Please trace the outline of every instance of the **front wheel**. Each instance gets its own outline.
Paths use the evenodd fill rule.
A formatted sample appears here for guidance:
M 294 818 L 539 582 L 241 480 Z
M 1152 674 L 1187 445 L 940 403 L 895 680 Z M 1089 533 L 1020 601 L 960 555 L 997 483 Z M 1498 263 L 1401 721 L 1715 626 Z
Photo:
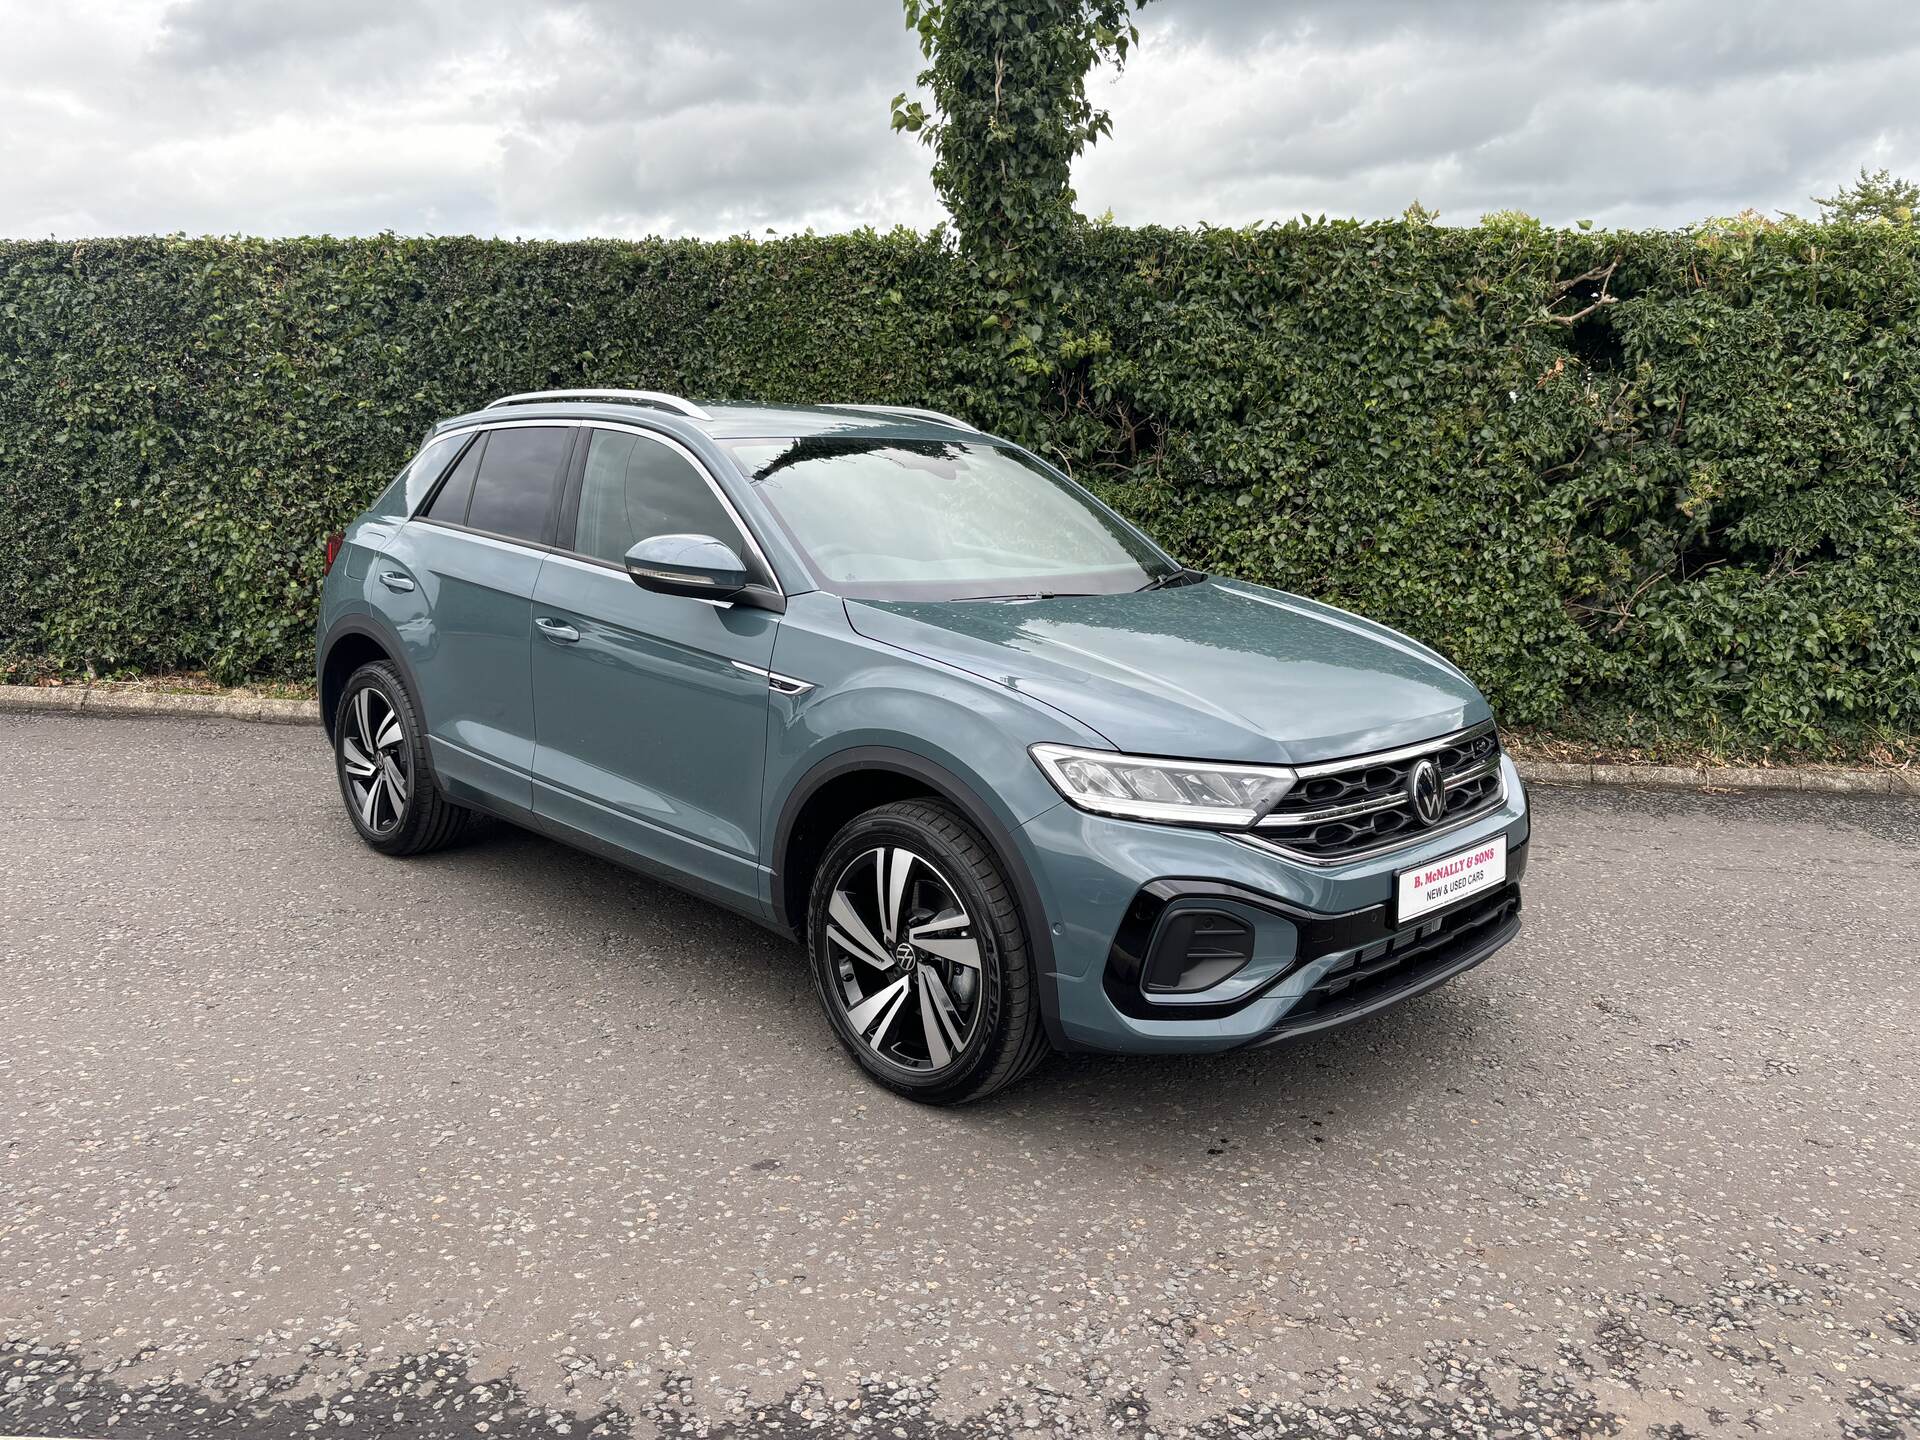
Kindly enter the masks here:
M 907 801 L 881 806 L 852 820 L 833 841 L 814 877 L 807 932 L 816 987 L 839 1040 L 868 1073 L 892 1090 L 924 1103 L 953 1104 L 981 1098 L 1026 1075 L 1046 1051 L 1036 975 L 1016 898 L 1002 866 L 980 835 L 957 812 L 936 801 Z

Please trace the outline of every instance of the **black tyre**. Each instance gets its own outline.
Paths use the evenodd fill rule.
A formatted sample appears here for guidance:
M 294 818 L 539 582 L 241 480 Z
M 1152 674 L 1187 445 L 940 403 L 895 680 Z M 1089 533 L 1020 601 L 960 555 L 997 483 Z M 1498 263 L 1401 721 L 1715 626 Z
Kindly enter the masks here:
M 473 813 L 445 799 L 432 773 L 418 712 L 397 670 L 385 661 L 364 664 L 347 679 L 335 714 L 334 739 L 337 776 L 350 818 L 363 839 L 374 848 L 393 856 L 413 855 L 441 848 L 456 839 L 468 826 Z
M 808 939 L 816 988 L 840 1042 L 871 1076 L 894 1091 L 927 1104 L 957 1104 L 981 1098 L 1026 1075 L 1046 1051 L 1038 984 L 1015 893 L 999 861 L 976 830 L 952 809 L 934 801 L 905 801 L 878 807 L 850 821 L 830 845 L 814 877 L 808 913 Z

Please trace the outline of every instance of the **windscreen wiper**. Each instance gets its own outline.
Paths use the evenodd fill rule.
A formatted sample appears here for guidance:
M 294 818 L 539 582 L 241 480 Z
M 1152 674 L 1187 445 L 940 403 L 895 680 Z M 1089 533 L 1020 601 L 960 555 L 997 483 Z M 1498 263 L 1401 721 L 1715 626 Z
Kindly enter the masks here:
M 1080 598 L 1090 596 L 1099 592 L 1026 592 L 977 596 L 955 597 L 966 601 L 1024 601 L 1049 600 L 1063 598 Z
M 1141 593 L 1179 586 L 1196 582 L 1204 577 L 1198 572 L 1181 569 L 1156 578 L 1141 586 L 1136 593 Z

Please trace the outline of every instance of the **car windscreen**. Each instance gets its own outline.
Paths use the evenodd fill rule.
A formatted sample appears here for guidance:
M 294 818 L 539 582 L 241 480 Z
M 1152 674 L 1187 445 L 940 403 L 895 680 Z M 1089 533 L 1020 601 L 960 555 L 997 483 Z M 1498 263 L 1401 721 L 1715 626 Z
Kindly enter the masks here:
M 985 443 L 848 437 L 809 437 L 724 441 L 807 561 L 821 587 L 855 599 L 937 600 L 1114 593 L 1140 589 L 1179 572 L 1179 567 L 1137 532 L 1077 487 L 1016 450 Z

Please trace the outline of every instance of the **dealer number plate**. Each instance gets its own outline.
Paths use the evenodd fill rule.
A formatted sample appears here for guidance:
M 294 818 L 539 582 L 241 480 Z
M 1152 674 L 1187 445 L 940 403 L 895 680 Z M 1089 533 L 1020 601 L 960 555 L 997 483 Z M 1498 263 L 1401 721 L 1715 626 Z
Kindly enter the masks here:
M 1399 872 L 1396 878 L 1397 923 L 1402 924 L 1500 885 L 1506 879 L 1507 839 L 1503 834 L 1463 850 L 1431 860 L 1415 868 Z

